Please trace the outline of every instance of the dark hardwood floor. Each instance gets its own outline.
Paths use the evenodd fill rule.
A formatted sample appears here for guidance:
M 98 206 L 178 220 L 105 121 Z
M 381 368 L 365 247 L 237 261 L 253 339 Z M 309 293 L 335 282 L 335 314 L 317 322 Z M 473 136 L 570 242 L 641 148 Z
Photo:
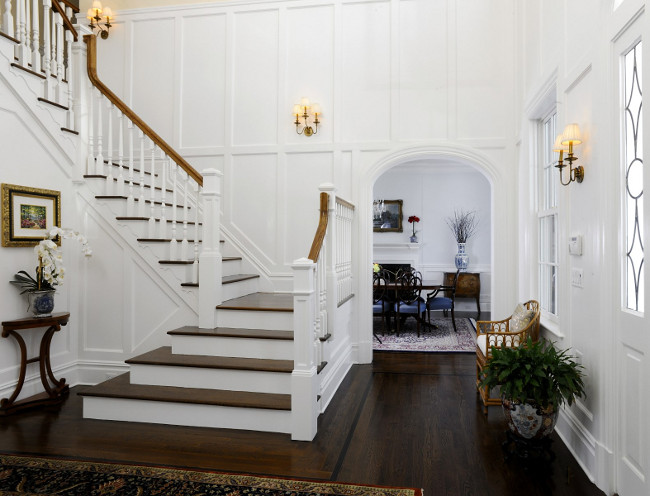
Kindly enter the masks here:
M 396 353 L 376 353 L 373 365 L 354 366 L 326 411 L 319 419 L 319 433 L 313 442 L 292 442 L 288 435 L 91 420 L 83 420 L 81 398 L 76 394 L 82 387 L 75 387 L 60 409 L 41 410 L 0 418 L 0 452 L 209 469 L 223 471 L 424 488 L 424 495 L 466 495 L 589 496 L 602 494 L 587 478 L 556 434 L 552 448 L 557 458 L 550 464 L 533 463 L 528 466 L 516 461 L 504 461 L 501 444 L 505 437 L 501 410 L 493 406 L 487 418 L 483 416 L 474 386 L 474 354 Z

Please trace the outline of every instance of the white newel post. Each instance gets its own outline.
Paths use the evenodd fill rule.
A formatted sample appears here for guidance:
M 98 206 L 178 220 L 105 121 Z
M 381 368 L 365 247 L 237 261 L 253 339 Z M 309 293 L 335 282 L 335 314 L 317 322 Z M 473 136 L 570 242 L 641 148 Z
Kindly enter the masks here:
M 317 402 L 318 386 L 317 369 L 314 358 L 314 322 L 316 299 L 314 284 L 315 263 L 305 257 L 295 261 L 292 266 L 294 278 L 294 368 L 292 374 L 292 440 L 312 441 L 317 432 L 317 419 L 318 415 Z
M 336 313 L 338 298 L 338 289 L 336 269 L 336 259 L 337 249 L 336 222 L 336 187 L 331 183 L 324 183 L 319 186 L 319 190 L 328 194 L 328 227 L 325 239 L 326 248 L 325 253 L 325 273 L 322 277 L 326 278 L 326 294 L 327 296 L 326 309 L 328 316 L 326 333 L 333 334 L 332 328 Z
M 90 101 L 91 97 L 86 70 L 87 45 L 83 41 L 83 35 L 92 33 L 86 25 L 76 24 L 75 28 L 79 36 L 77 41 L 72 43 L 71 51 L 72 55 L 71 60 L 68 65 L 68 71 L 69 83 L 74 90 L 72 97 L 72 110 L 71 115 L 74 120 L 69 127 L 79 132 L 80 144 L 77 148 L 77 170 L 75 174 L 77 180 L 82 181 L 84 174 L 94 174 L 95 170 L 94 157 L 92 151 L 92 127 L 89 121 L 93 117 L 90 113 Z
M 205 169 L 203 173 L 202 207 L 203 211 L 203 226 L 202 249 L 199 259 L 199 328 L 215 328 L 217 324 L 216 319 L 216 306 L 222 302 L 222 256 L 220 250 L 220 220 L 221 198 L 221 183 L 223 174 L 215 169 Z

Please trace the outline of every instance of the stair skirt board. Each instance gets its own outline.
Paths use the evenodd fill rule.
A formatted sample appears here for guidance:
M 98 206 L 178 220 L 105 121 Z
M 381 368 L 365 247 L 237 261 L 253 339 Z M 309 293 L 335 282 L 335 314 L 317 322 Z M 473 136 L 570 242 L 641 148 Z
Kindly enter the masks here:
M 232 299 L 259 291 L 259 278 L 253 278 L 222 285 L 222 297 L 224 301 L 227 300 Z M 267 327 L 265 326 L 250 326 L 246 324 L 242 325 L 217 324 L 220 326 L 227 327 Z M 285 330 L 287 328 L 281 328 L 281 330 Z
M 162 386 L 170 386 L 188 388 L 221 389 L 236 391 L 291 394 L 291 373 L 248 370 L 220 369 L 210 369 L 198 367 L 186 367 L 144 364 L 130 364 L 130 384 Z
M 257 431 L 285 433 L 290 434 L 292 425 L 292 413 L 288 410 L 279 410 L 220 406 L 117 398 L 84 397 L 83 406 L 83 418 L 103 420 L 124 421 L 200 427 L 238 429 Z
M 282 340 L 227 337 L 218 337 L 210 335 L 204 336 L 172 336 L 172 354 L 191 355 L 224 356 L 231 357 L 288 360 L 293 360 L 294 346 L 293 340 Z
M 262 328 L 270 330 L 294 330 L 294 325 L 293 320 L 294 316 L 293 312 L 263 311 L 231 310 L 221 309 L 217 309 L 217 326 L 222 327 L 245 328 L 257 329 Z M 224 294 L 226 290 L 229 285 L 223 285 Z M 224 300 L 228 299 L 224 297 Z

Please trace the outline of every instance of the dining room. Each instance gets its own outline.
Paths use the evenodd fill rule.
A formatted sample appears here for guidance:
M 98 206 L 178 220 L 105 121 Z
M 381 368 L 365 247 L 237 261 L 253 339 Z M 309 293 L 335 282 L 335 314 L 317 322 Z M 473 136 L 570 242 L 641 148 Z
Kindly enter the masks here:
M 469 165 L 441 159 L 429 159 L 406 162 L 387 170 L 376 180 L 373 190 L 373 256 L 374 270 L 382 273 L 388 279 L 388 320 L 382 318 L 383 311 L 374 312 L 374 351 L 474 351 L 474 322 L 479 315 L 489 315 L 491 306 L 492 248 L 492 207 L 491 189 L 488 179 L 478 170 Z M 396 298 L 398 290 L 396 276 L 407 271 L 416 273 L 422 285 L 419 295 L 422 307 L 413 310 L 415 318 L 403 315 L 397 318 Z M 430 312 L 427 306 L 442 307 L 451 296 L 453 300 L 452 311 Z M 470 222 L 460 226 L 464 231 L 458 232 L 458 221 Z M 453 310 L 464 317 L 452 318 Z M 448 290 L 454 284 L 454 295 Z M 398 319 L 402 326 L 397 329 Z

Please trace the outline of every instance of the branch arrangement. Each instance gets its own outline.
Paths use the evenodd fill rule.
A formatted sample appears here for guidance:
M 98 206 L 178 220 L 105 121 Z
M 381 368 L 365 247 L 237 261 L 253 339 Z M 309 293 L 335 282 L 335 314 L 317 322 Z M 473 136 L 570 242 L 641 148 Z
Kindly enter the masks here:
M 466 243 L 468 238 L 475 234 L 478 226 L 478 220 L 476 217 L 476 211 L 471 211 L 467 212 L 462 210 L 458 211 L 455 210 L 453 217 L 448 217 L 445 221 L 454 235 L 457 243 Z

